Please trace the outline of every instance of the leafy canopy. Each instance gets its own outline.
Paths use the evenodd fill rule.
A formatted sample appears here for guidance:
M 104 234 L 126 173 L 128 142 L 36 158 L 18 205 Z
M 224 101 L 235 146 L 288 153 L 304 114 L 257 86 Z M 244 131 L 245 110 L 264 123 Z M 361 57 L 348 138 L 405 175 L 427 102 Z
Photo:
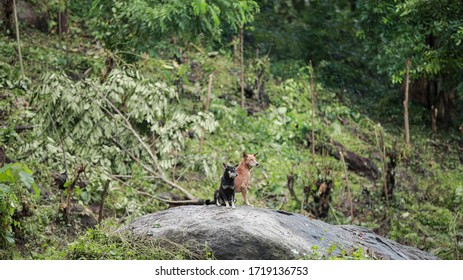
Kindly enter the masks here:
M 412 59 L 413 74 L 418 77 L 422 76 L 436 78 L 441 75 L 448 76 L 449 87 L 455 87 L 459 81 L 463 70 L 463 50 L 461 46 L 463 35 L 463 7 L 459 0 L 429 1 L 408 0 L 390 1 L 381 1 L 361 0 L 358 5 L 361 14 L 360 23 L 362 28 L 358 35 L 363 39 L 368 51 L 375 53 L 375 62 L 378 66 L 378 70 L 384 69 L 392 78 L 393 82 L 400 83 L 404 75 L 405 61 L 408 56 Z
M 223 29 L 231 28 L 236 31 L 238 27 L 253 22 L 255 14 L 259 12 L 259 6 L 255 1 L 251 0 L 230 1 L 226 0 L 171 0 L 167 1 L 161 0 L 118 0 L 114 1 L 104 0 L 93 1 L 92 12 L 95 19 L 94 24 L 95 36 L 104 42 L 108 49 L 129 52 L 148 52 L 167 46 L 171 41 L 190 42 L 197 43 L 200 37 L 210 43 L 220 41 Z

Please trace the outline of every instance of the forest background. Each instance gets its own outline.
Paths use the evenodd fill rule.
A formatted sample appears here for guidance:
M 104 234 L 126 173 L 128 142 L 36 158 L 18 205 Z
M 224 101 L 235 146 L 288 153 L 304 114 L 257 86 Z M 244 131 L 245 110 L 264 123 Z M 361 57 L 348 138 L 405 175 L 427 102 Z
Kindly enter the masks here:
M 250 192 L 253 205 L 295 212 L 332 223 L 361 225 L 401 243 L 419 248 L 445 259 L 461 259 L 463 251 L 463 141 L 460 127 L 462 123 L 463 59 L 463 4 L 456 0 L 429 1 L 319 0 L 192 0 L 81 0 L 0 0 L 0 254 L 2 259 L 214 259 L 213 254 L 176 244 L 149 243 L 141 245 L 114 233 L 115 229 L 145 214 L 159 211 L 183 201 L 199 204 L 210 198 L 219 184 L 222 162 L 238 164 L 244 151 L 258 154 L 260 164 L 253 172 Z

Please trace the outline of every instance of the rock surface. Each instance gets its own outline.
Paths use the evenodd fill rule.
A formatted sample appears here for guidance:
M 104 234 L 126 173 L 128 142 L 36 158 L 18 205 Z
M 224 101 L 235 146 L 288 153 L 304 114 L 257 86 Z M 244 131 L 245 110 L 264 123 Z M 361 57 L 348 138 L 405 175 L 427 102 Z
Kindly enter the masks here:
M 122 229 L 137 235 L 150 238 L 165 238 L 181 244 L 208 244 L 217 259 L 292 259 L 307 256 L 309 257 L 315 253 L 319 255 L 326 255 L 330 248 L 335 248 L 331 255 L 337 255 L 343 248 L 347 253 L 361 247 L 372 257 L 382 259 L 436 259 L 436 257 L 413 247 L 405 246 L 383 237 L 377 235 L 365 228 L 347 225 L 336 226 L 328 224 L 318 220 L 311 220 L 302 215 L 287 212 L 241 206 L 234 209 L 211 205 L 207 206 L 185 206 L 177 207 L 144 216 Z

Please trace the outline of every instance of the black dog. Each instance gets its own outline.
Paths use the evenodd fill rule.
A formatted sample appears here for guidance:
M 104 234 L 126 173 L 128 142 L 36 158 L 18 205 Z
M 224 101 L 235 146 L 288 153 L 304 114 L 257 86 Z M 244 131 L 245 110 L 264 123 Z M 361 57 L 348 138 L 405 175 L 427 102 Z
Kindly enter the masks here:
M 214 191 L 214 202 L 219 206 L 225 203 L 226 207 L 232 206 L 232 208 L 235 208 L 235 191 L 234 182 L 235 178 L 238 174 L 236 170 L 236 166 L 230 166 L 224 163 L 223 162 L 224 171 L 219 189 Z

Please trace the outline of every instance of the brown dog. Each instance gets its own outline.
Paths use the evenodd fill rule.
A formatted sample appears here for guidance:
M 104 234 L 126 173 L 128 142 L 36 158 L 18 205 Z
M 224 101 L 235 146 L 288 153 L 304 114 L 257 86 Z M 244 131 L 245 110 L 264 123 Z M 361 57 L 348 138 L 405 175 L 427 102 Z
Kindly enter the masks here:
M 250 178 L 250 172 L 252 168 L 260 164 L 255 160 L 258 153 L 248 155 L 245 151 L 242 160 L 236 169 L 238 174 L 234 181 L 235 187 L 235 193 L 241 192 L 244 200 L 247 206 L 253 206 L 249 202 L 247 196 L 247 192 L 249 184 Z

